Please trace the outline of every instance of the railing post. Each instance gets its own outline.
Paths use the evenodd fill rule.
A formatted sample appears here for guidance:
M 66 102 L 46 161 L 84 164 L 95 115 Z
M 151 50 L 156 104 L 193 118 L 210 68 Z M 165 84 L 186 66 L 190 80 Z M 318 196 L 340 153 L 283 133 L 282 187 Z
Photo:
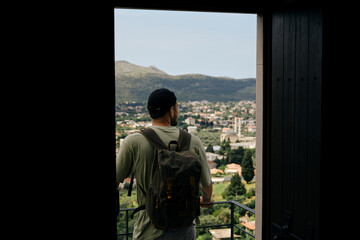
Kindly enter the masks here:
M 125 213 L 126 229 L 126 230 L 125 234 L 126 233 L 125 237 L 126 235 L 126 240 L 128 240 L 128 210 L 126 210 Z
M 235 239 L 234 238 L 234 205 L 232 201 L 231 203 L 231 240 Z

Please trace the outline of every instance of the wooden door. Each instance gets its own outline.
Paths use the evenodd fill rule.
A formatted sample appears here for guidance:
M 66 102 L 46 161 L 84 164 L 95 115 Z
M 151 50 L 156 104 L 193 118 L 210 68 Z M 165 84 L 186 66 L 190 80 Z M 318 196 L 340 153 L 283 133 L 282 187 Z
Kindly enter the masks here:
M 266 199 L 268 203 L 264 210 L 265 224 L 264 228 L 266 239 L 272 239 L 276 236 L 284 235 L 294 239 L 318 239 L 319 231 L 319 207 L 321 140 L 321 105 L 322 63 L 322 13 L 318 11 L 280 11 L 272 14 L 271 49 L 270 106 L 270 116 L 269 159 L 263 161 L 269 161 L 264 165 L 269 166 L 266 186 L 268 186 Z

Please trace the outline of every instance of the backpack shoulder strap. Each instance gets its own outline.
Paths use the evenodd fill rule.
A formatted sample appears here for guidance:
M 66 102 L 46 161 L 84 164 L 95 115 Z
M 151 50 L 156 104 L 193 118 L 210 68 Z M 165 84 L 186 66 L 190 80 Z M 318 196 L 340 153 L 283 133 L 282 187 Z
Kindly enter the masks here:
M 191 134 L 184 130 L 179 129 L 180 133 L 179 135 L 179 139 L 180 151 L 188 151 L 190 147 L 191 138 Z
M 132 173 L 131 178 L 130 184 L 128 190 L 128 195 L 126 196 L 131 196 L 133 183 L 134 179 L 134 173 Z
M 166 148 L 165 144 L 163 142 L 153 129 L 149 128 L 144 128 L 146 129 L 142 129 L 140 132 L 154 147 L 158 150 Z

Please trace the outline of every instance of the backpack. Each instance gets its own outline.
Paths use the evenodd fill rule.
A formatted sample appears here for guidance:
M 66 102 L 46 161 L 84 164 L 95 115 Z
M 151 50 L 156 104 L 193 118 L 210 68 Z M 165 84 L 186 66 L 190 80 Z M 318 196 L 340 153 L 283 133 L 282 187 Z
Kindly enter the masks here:
M 155 228 L 163 230 L 184 228 L 193 224 L 193 220 L 200 215 L 200 205 L 199 184 L 201 173 L 201 164 L 200 157 L 195 153 L 189 151 L 191 136 L 187 131 L 178 129 L 180 132 L 178 141 L 170 141 L 166 146 L 153 129 L 147 128 L 140 132 L 154 147 L 156 152 L 153 164 L 154 174 L 150 180 L 150 184 L 144 195 L 146 196 L 146 204 L 135 209 L 131 217 L 138 211 L 142 210 L 146 210 Z M 172 144 L 176 145 L 176 150 L 170 150 Z

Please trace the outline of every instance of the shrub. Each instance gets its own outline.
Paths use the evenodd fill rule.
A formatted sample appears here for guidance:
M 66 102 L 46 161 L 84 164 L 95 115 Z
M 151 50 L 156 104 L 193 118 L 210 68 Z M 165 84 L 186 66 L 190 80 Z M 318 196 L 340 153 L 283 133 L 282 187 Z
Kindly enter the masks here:
M 250 188 L 246 194 L 246 197 L 249 198 L 255 195 L 255 188 Z

